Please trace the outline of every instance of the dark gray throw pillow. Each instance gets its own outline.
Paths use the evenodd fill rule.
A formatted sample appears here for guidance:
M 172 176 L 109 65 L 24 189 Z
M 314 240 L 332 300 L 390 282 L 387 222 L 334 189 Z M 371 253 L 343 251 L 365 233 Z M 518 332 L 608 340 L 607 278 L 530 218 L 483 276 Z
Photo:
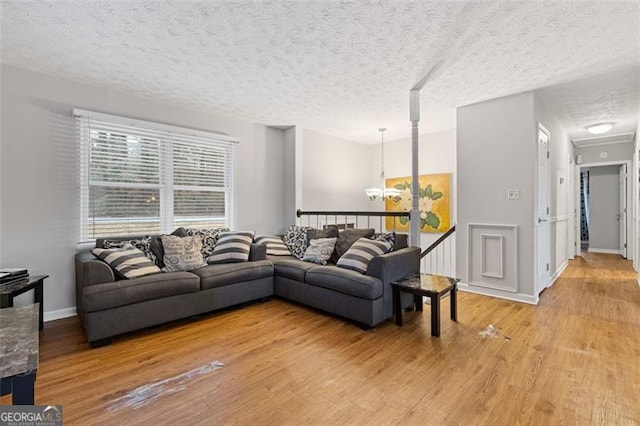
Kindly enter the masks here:
M 307 242 L 311 241 L 312 239 L 329 238 L 337 238 L 339 233 L 337 226 L 333 225 L 328 225 L 326 229 L 311 229 L 307 230 Z
M 156 257 L 156 263 L 160 268 L 164 268 L 165 266 L 163 259 L 164 259 L 164 250 L 161 239 L 161 235 L 158 235 L 151 238 L 150 246 L 151 250 Z M 173 231 L 170 235 L 176 236 L 183 237 L 187 236 L 186 230 L 181 227 Z
M 398 250 L 409 247 L 408 246 L 408 234 L 404 233 L 395 233 L 395 239 L 394 250 Z
M 338 258 L 342 257 L 349 249 L 353 244 L 361 238 L 370 238 L 374 235 L 375 231 L 372 227 L 368 229 L 347 229 L 340 231 L 337 241 L 335 251 Z

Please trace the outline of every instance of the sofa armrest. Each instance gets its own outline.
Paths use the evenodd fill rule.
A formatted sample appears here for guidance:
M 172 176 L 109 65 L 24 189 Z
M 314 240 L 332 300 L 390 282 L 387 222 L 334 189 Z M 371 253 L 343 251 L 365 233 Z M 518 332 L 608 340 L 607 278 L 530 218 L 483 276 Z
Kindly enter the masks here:
M 366 274 L 372 276 L 379 278 L 385 285 L 391 282 L 420 271 L 420 247 L 408 247 L 375 257 L 369 263 Z
M 82 296 L 84 288 L 92 285 L 116 281 L 115 276 L 110 266 L 101 260 L 97 259 L 93 254 L 88 251 L 76 253 L 75 258 L 76 292 L 76 305 L 79 315 L 82 311 Z
M 367 275 L 373 276 L 379 278 L 383 284 L 383 313 L 385 318 L 390 318 L 393 314 L 393 299 L 391 286 L 391 282 L 420 271 L 420 255 L 421 251 L 419 247 L 408 247 L 382 255 L 374 257 L 370 262 L 367 269 Z M 402 294 L 401 304 L 403 308 L 408 306 L 413 302 L 413 297 L 409 294 Z
M 260 244 L 252 243 L 251 246 L 250 250 L 249 261 L 255 261 L 266 260 L 266 256 L 267 246 L 264 244 Z

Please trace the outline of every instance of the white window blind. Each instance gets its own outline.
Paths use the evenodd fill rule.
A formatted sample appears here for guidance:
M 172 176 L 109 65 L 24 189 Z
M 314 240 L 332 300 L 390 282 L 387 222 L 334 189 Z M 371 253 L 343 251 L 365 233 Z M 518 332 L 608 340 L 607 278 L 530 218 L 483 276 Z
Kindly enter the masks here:
M 237 139 L 221 135 L 75 109 L 81 156 L 81 242 L 101 237 L 169 233 L 178 227 L 203 228 L 231 226 L 233 146 Z

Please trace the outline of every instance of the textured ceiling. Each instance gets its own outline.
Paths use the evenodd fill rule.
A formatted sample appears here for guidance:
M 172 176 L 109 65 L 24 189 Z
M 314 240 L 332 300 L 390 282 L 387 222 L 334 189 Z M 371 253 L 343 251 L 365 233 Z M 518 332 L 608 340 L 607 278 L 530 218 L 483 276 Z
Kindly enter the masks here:
M 639 2 L 362 2 L 179 2 L 132 0 L 124 2 L 68 1 L 2 1 L 2 63 L 123 91 L 267 125 L 298 125 L 348 139 L 374 143 L 378 141 L 377 127 L 389 127 L 388 140 L 409 137 L 408 107 L 409 89 L 431 70 L 437 67 L 422 90 L 422 133 L 455 127 L 455 107 L 513 93 L 550 86 L 556 87 L 541 92 L 543 100 L 574 134 L 589 122 L 604 119 L 638 121 Z M 597 82 L 595 90 L 587 82 Z

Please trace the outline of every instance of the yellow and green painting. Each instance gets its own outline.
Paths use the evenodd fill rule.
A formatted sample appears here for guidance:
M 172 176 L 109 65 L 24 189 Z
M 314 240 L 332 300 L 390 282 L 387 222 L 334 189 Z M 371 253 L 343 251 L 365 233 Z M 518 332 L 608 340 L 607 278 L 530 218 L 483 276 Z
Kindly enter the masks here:
M 450 228 L 450 173 L 444 174 L 419 175 L 419 213 L 421 232 L 444 233 Z M 386 187 L 401 190 L 399 196 L 387 198 L 385 202 L 386 211 L 410 211 L 412 206 L 411 177 L 404 177 L 400 178 L 386 178 Z M 388 217 L 386 221 L 387 230 L 404 231 L 409 231 L 409 220 L 405 218 L 396 218 Z

